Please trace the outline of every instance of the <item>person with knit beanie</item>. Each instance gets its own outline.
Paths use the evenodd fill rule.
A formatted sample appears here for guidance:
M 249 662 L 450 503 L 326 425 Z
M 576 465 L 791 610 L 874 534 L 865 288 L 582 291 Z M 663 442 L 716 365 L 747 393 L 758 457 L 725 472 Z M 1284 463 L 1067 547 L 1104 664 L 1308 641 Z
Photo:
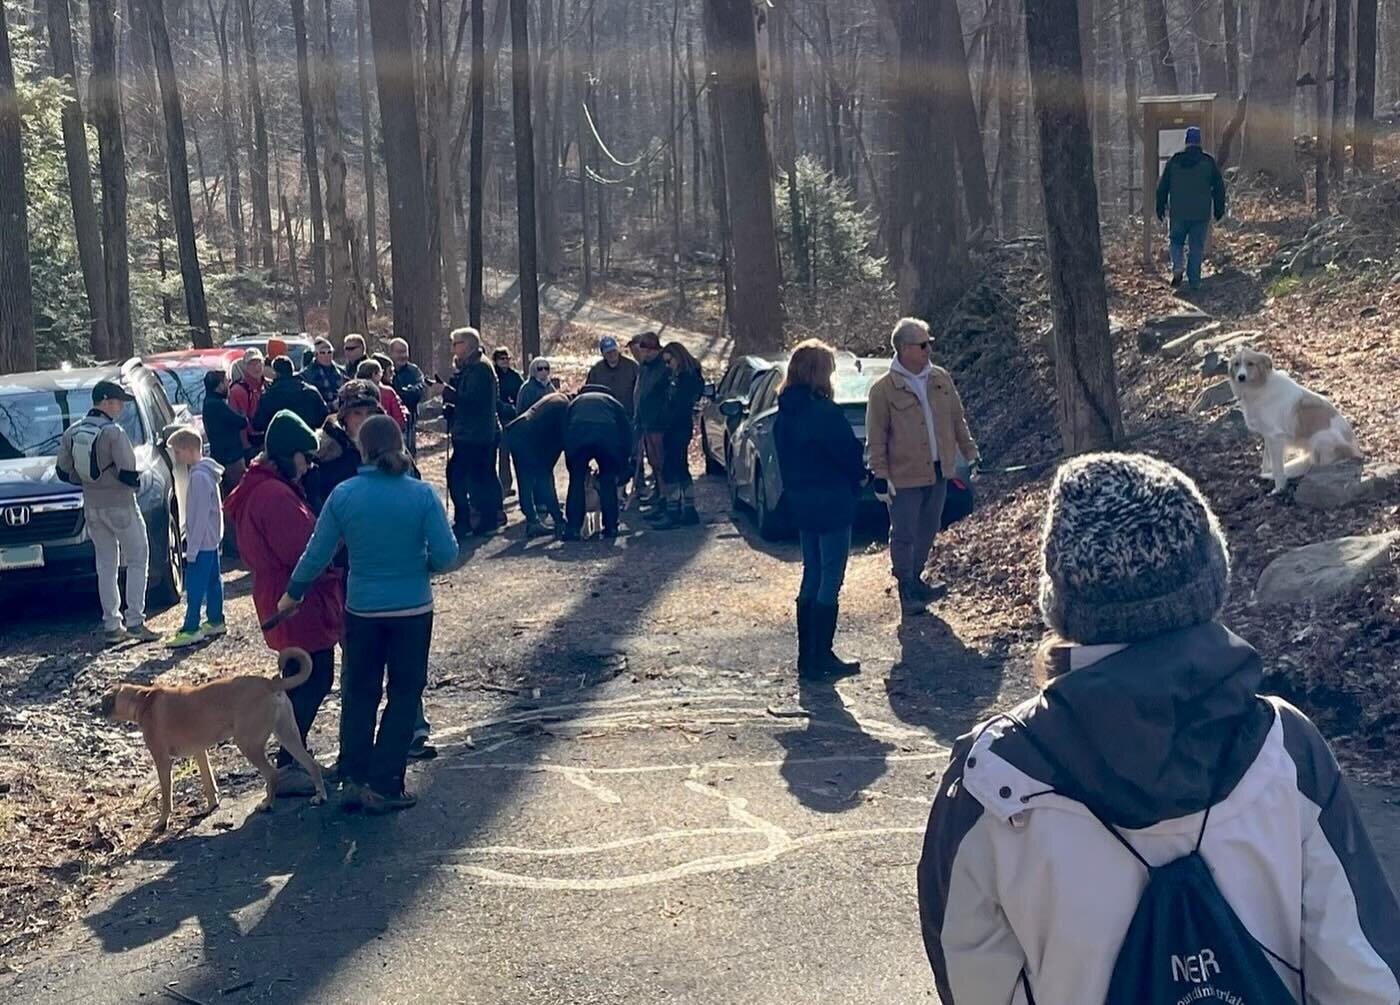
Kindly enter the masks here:
M 1039 602 L 1051 635 L 1041 652 L 1041 693 L 958 739 L 934 801 L 918 873 L 922 934 L 942 1002 L 1034 1001 L 1040 1005 L 1105 1002 L 1111 979 L 1124 977 L 1118 958 L 1152 870 L 1197 853 L 1239 923 L 1278 963 L 1271 968 L 1295 1001 L 1303 1001 L 1300 971 L 1306 971 L 1307 1002 L 1391 1005 L 1400 1000 L 1400 911 L 1332 752 L 1308 717 L 1281 699 L 1258 696 L 1264 672 L 1258 653 L 1219 622 L 1229 592 L 1230 552 L 1219 522 L 1194 482 L 1173 466 L 1146 455 L 1104 453 L 1070 459 L 1056 473 L 1043 526 Z
M 227 523 L 235 527 L 241 560 L 251 572 L 253 602 L 260 623 L 276 614 L 278 601 L 289 585 L 291 573 L 312 535 L 316 518 L 302 485 L 318 445 L 312 429 L 292 410 L 276 412 L 267 426 L 263 451 L 228 496 L 223 507 Z M 295 616 L 263 633 L 267 647 L 275 653 L 292 646 L 305 649 L 312 657 L 312 676 L 288 694 L 303 743 L 334 680 L 334 650 L 342 635 L 345 600 L 343 571 L 334 567 L 315 580 Z M 284 748 L 277 755 L 278 797 L 314 795 L 315 789 L 310 777 Z

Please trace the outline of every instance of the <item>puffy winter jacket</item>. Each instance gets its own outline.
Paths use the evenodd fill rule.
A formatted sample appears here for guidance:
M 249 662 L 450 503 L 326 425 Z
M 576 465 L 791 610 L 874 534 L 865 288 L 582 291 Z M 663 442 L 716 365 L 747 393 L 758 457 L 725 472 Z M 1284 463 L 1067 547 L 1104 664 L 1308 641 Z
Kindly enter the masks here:
M 318 428 L 326 419 L 328 410 L 320 391 L 299 375 L 290 374 L 278 377 L 261 393 L 252 422 L 255 431 L 264 431 L 276 413 L 285 409 L 294 412 L 312 429 Z
M 226 395 L 220 395 L 211 391 L 206 394 L 202 408 L 202 418 L 211 456 L 222 465 L 231 465 L 243 459 L 247 448 L 247 434 L 250 428 L 248 418 L 231 408 Z
M 634 423 L 638 434 L 660 432 L 664 429 L 665 413 L 670 391 L 671 372 L 659 354 L 655 359 L 639 365 L 635 391 L 635 403 L 632 413 Z
M 564 446 L 567 453 L 585 446 L 596 446 L 606 450 L 619 467 L 627 467 L 633 447 L 633 433 L 624 408 L 610 393 L 600 390 L 581 393 L 569 404 L 564 433 Z
M 1009 718 L 994 718 L 958 741 L 936 797 L 918 874 L 923 936 L 943 1005 L 1024 1004 L 1023 971 L 1036 1005 L 1082 1005 L 1104 1001 L 1118 951 L 1148 878 L 1146 871 L 1091 813 L 1090 805 L 1154 867 L 1193 851 L 1207 808 L 1211 809 L 1200 851 L 1226 900 L 1255 939 L 1305 973 L 1309 1005 L 1393 1005 L 1400 1000 L 1400 911 L 1329 747 L 1309 719 L 1282 700 L 1256 697 L 1262 674 L 1256 651 L 1218 624 L 1205 624 L 1131 645 L 1071 648 L 1070 669 L 1013 712 L 1065 773 L 1054 771 Z M 1286 985 L 1299 995 L 1297 975 L 1275 964 Z
M 453 407 L 449 431 L 453 441 L 472 444 L 490 444 L 498 441 L 500 428 L 497 412 L 498 390 L 494 367 L 481 359 L 481 355 L 478 351 L 459 366 L 443 393 L 445 402 Z
M 1191 146 L 1175 154 L 1169 161 L 1161 176 L 1156 193 L 1156 214 L 1161 217 L 1170 209 L 1172 220 L 1182 222 L 1205 222 L 1213 215 L 1216 220 L 1223 219 L 1226 209 L 1226 193 L 1224 179 L 1215 160 L 1198 146 Z
M 862 447 L 841 407 L 804 386 L 793 386 L 785 389 L 779 396 L 779 412 L 774 424 L 774 438 L 785 500 L 797 529 L 818 532 L 833 531 L 854 522 L 860 490 L 866 474 Z
M 276 612 L 279 599 L 288 588 L 292 572 L 311 538 L 317 520 L 299 486 L 284 480 L 270 461 L 252 464 L 224 504 L 225 515 L 236 529 L 240 558 L 253 574 L 253 602 L 260 621 L 266 621 Z M 293 645 L 314 652 L 332 647 L 342 636 L 345 594 L 342 570 L 333 567 L 315 579 L 296 614 L 264 635 L 267 646 L 276 652 Z

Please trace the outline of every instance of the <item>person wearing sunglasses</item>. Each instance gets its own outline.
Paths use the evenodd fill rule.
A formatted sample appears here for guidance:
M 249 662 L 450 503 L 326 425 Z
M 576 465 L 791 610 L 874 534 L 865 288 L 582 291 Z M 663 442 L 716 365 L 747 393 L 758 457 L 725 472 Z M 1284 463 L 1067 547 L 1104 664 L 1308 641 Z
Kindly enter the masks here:
M 529 368 L 529 377 L 520 388 L 515 400 L 515 411 L 517 415 L 524 414 L 537 402 L 555 389 L 552 383 L 552 373 L 550 361 L 543 357 L 537 357 L 531 361 Z
M 893 575 L 897 582 L 902 613 L 907 616 L 922 614 L 947 589 L 924 580 L 924 573 L 941 520 L 948 487 L 945 474 L 955 471 L 958 451 L 975 465 L 980 457 L 968 426 L 962 403 L 949 372 L 931 363 L 931 335 L 928 323 L 916 318 L 902 318 L 894 327 L 890 341 L 895 355 L 889 372 L 871 386 L 866 419 L 869 460 L 878 497 L 886 502 L 890 518 L 889 542 Z
M 314 361 L 304 369 L 302 375 L 307 382 L 319 392 L 327 408 L 335 409 L 340 389 L 349 378 L 344 369 L 336 363 L 332 343 L 324 337 L 318 337 L 314 344 Z

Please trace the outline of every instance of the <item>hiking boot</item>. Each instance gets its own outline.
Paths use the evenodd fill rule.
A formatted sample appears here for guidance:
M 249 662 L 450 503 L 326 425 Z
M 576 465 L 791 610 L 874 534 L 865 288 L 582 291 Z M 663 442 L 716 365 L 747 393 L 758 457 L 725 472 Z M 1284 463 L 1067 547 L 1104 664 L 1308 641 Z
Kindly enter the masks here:
M 917 616 L 927 613 L 928 601 L 923 598 L 912 583 L 901 582 L 898 587 L 898 595 L 903 616 Z
M 205 638 L 211 639 L 226 635 L 227 630 L 225 622 L 210 622 L 206 621 L 201 626 L 201 630 Z
M 558 539 L 568 542 L 576 542 L 581 540 L 581 535 L 578 529 L 570 527 L 566 527 Z
M 930 582 L 921 578 L 911 583 L 911 587 L 919 598 L 927 603 L 941 599 L 949 592 L 946 584 L 941 581 Z
M 525 528 L 525 537 L 528 540 L 551 535 L 553 532 L 542 523 L 538 522 L 528 522 Z
M 1183 281 L 1183 274 L 1179 272 L 1175 272 L 1172 276 L 1170 283 L 1171 288 L 1176 289 L 1180 287 Z
M 386 813 L 395 812 L 414 807 L 418 801 L 416 796 L 401 788 L 396 794 L 388 795 L 376 792 L 383 808 L 370 811 Z
M 415 736 L 407 752 L 408 760 L 430 760 L 436 758 L 438 754 L 437 748 L 428 742 L 429 737 L 425 736 Z
M 658 517 L 650 522 L 655 530 L 664 530 L 673 529 L 683 526 L 682 507 L 678 504 L 668 506 Z
M 116 628 L 105 629 L 103 634 L 105 645 L 117 645 L 123 642 L 128 638 L 125 628 L 121 626 L 114 627 Z
M 810 603 L 799 598 L 795 603 L 798 651 L 797 668 L 799 677 L 810 677 L 817 675 L 818 665 L 812 657 L 812 644 L 813 634 L 810 624 Z
M 299 764 L 294 763 L 282 766 L 277 769 L 276 784 L 276 794 L 278 798 L 310 797 L 317 793 L 313 779 Z
M 206 637 L 200 627 L 192 631 L 181 631 L 165 640 L 164 644 L 167 649 L 180 649 L 189 647 L 204 641 Z
M 349 811 L 363 811 L 369 813 L 384 813 L 389 811 L 384 807 L 383 797 L 372 789 L 360 783 L 347 781 L 343 784 L 340 804 L 342 809 Z
M 127 637 L 142 643 L 157 641 L 161 638 L 159 635 L 148 627 L 144 622 L 134 626 L 127 626 L 125 632 Z
M 811 648 L 810 660 L 817 665 L 818 672 L 825 678 L 837 678 L 860 673 L 860 662 L 843 660 L 836 655 L 832 647 L 839 614 L 839 606 L 812 603 L 808 614 L 811 636 L 810 644 Z

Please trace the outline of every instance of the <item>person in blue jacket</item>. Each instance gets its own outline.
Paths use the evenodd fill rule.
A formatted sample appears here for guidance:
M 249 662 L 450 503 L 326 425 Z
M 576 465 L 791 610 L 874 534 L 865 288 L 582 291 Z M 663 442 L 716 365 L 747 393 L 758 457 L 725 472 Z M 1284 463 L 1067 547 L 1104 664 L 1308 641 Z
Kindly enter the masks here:
M 403 788 L 407 759 L 425 683 L 433 623 L 433 594 L 429 576 L 452 567 L 459 551 L 444 508 L 432 486 L 411 476 L 413 466 L 396 422 L 378 414 L 363 422 L 357 437 L 364 463 L 356 476 L 335 487 L 324 504 L 313 533 L 278 606 L 283 611 L 295 608 L 344 544 L 350 557 L 346 607 L 339 762 L 345 808 L 380 813 L 412 807 L 417 800 Z M 376 736 L 374 718 L 387 679 L 387 701 Z
M 841 408 L 835 404 L 832 380 L 836 364 L 835 350 L 818 339 L 801 342 L 792 354 L 780 394 L 774 436 L 785 501 L 800 534 L 803 557 L 803 574 L 796 604 L 798 636 L 798 673 L 807 677 L 838 677 L 858 672 L 860 663 L 838 659 L 832 648 L 838 616 L 838 600 L 845 573 L 859 496 L 867 476 L 862 446 Z

